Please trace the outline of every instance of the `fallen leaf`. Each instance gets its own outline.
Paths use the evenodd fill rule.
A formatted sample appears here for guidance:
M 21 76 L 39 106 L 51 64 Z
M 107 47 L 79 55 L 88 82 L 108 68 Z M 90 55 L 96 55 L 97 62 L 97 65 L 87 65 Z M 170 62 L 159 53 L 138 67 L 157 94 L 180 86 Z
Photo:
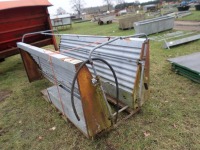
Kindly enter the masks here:
M 56 128 L 57 127 L 53 127 L 48 130 L 53 131 L 56 129 Z
M 38 139 L 41 140 L 44 138 L 41 136 L 39 136 Z
M 174 126 L 172 127 L 177 128 L 177 125 L 175 124 L 172 125 Z
M 144 134 L 145 138 L 146 137 L 150 136 L 150 132 L 145 131 Z

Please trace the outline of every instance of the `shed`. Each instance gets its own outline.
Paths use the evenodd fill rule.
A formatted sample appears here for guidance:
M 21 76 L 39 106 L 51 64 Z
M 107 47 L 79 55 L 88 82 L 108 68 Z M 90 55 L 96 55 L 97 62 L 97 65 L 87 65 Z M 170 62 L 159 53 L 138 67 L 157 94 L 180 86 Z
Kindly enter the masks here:
M 148 5 L 144 5 L 143 7 L 143 11 L 146 12 L 151 11 L 155 11 L 157 9 L 157 5 L 155 4 L 152 4 Z
M 0 1 L 0 59 L 4 59 L 5 58 L 16 54 L 19 53 L 16 43 L 22 40 L 22 36 L 27 33 L 42 31 L 47 30 L 52 30 L 52 27 L 50 21 L 48 12 L 47 7 L 52 5 L 47 1 L 49 0 L 16 0 L 14 1 Z M 40 34 L 32 34 L 34 35 L 30 35 L 25 38 L 25 42 L 40 47 L 52 44 L 54 45 L 55 49 L 57 49 L 56 45 L 56 41 L 54 36 L 47 36 Z
M 72 24 L 71 16 L 67 14 L 62 14 L 64 15 L 50 16 L 52 26 L 55 27 L 61 26 L 70 25 L 71 28 Z

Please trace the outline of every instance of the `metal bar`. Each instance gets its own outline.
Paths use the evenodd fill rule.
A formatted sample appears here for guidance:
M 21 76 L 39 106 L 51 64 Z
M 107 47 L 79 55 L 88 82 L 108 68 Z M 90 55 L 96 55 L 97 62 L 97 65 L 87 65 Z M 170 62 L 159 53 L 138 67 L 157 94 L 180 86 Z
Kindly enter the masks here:
M 184 38 L 172 41 L 165 43 L 164 42 L 163 48 L 166 48 L 175 46 L 183 44 L 183 43 L 187 43 L 192 41 L 199 40 L 200 38 L 200 34 L 196 35 Z
M 37 34 L 41 34 L 47 32 L 51 32 L 56 31 L 58 30 L 44 30 L 46 31 L 41 31 L 29 33 L 24 34 L 22 37 L 22 42 L 24 42 L 24 38 L 29 35 Z
M 126 106 L 122 108 L 117 112 L 120 113 L 128 108 L 128 106 Z M 112 117 L 116 116 L 117 113 L 115 112 L 112 116 L 114 116 Z

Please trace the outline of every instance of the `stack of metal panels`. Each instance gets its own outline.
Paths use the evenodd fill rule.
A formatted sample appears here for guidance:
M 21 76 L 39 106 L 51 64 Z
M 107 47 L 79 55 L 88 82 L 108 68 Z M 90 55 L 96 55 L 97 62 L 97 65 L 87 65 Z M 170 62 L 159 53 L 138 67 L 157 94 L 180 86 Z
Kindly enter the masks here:
M 200 83 L 200 52 L 199 52 L 179 57 L 170 59 L 168 59 L 172 64 L 172 70 L 179 74 L 184 76 L 196 82 Z

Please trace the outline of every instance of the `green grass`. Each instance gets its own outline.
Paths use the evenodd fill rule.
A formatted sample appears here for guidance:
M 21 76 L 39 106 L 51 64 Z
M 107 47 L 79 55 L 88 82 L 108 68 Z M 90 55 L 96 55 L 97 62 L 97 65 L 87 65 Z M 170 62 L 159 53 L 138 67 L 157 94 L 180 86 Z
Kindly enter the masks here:
M 47 87 L 51 84 L 45 79 L 31 83 L 29 83 L 19 55 L 7 58 L 5 62 L 0 63 L 0 90 L 5 89 L 13 91 L 11 96 L 0 103 L 0 150 L 20 149 L 35 149 L 39 150 L 44 149 L 52 150 L 56 149 L 91 150 L 95 149 L 108 150 L 120 150 L 147 149 L 158 150 L 165 149 L 196 150 L 200 149 L 200 91 L 199 93 L 200 85 L 191 81 L 184 77 L 178 75 L 171 71 L 171 66 L 165 59 L 200 51 L 200 40 L 167 50 L 162 49 L 162 43 L 150 42 L 151 67 L 150 98 L 144 105 L 141 112 L 128 120 L 122 124 L 116 129 L 92 141 L 84 137 L 76 127 L 70 123 L 66 123 L 58 114 L 55 109 L 50 106 L 42 97 L 39 91 Z M 126 30 L 124 31 L 118 30 L 118 25 L 114 23 L 109 25 L 98 26 L 97 24 L 86 22 L 85 23 L 73 24 L 73 28 L 60 32 L 69 34 L 73 33 L 82 34 L 109 35 L 126 35 L 133 34 L 134 30 Z M 143 136 L 145 132 L 151 133 L 148 137 Z M 56 130 L 52 131 L 49 129 L 56 126 Z
M 191 11 L 192 14 L 181 18 L 179 18 L 176 20 L 183 21 L 200 21 L 200 11 Z

